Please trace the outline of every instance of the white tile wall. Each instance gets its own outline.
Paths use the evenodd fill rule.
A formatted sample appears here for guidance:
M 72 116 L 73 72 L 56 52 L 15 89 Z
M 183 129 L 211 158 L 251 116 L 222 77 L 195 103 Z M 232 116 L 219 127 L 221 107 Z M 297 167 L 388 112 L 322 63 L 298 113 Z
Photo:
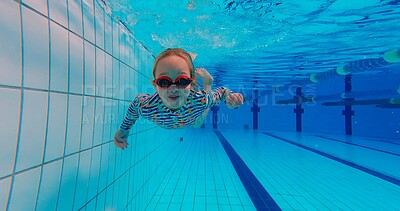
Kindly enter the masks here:
M 81 129 L 82 115 L 81 117 L 82 111 L 82 97 L 80 96 L 70 95 L 69 98 L 68 109 L 68 113 L 66 142 L 66 146 L 65 155 L 68 155 L 79 151 L 81 139 Z
M 22 2 L 28 6 L 39 12 L 43 15 L 47 16 L 48 14 L 47 10 L 48 6 L 47 2 L 49 1 L 47 0 L 21 0 L 21 2 Z
M 21 130 L 18 147 L 16 171 L 20 171 L 33 166 L 41 164 L 43 159 L 44 148 L 46 133 L 47 116 L 48 104 L 48 94 L 44 92 L 25 90 L 23 94 L 23 106 L 21 126 Z
M 119 82 L 120 76 L 120 62 L 118 60 L 114 59 L 112 61 L 112 75 L 113 73 L 112 80 L 113 80 L 112 84 L 113 84 L 112 88 L 114 89 L 112 97 L 118 99 L 119 99 L 120 94 L 121 90 L 121 87 Z
M 0 172 L 0 178 L 10 174 L 13 172 L 14 164 L 14 159 L 16 152 L 18 140 L 18 133 L 20 112 L 21 90 L 15 90 L 0 88 L 0 99 L 8 99 L 0 102 L 0 116 L 3 118 L 0 118 L 1 138 L 3 141 L 0 142 L 0 161 L 1 165 Z
M 76 178 L 77 174 L 78 158 L 78 154 L 74 154 L 74 155 L 64 158 L 62 170 L 62 175 L 60 181 L 60 187 L 58 195 L 57 204 L 57 208 L 61 210 L 72 210 L 73 203 L 75 190 Z
M 8 178 L 1 180 L 0 181 L 0 207 L 4 207 L 3 208 L 7 207 L 8 200 L 10 187 L 11 187 L 11 177 L 8 177 Z
M 112 143 L 110 144 L 105 144 L 101 146 L 101 164 L 99 173 L 99 184 L 98 186 L 100 191 L 104 190 L 107 184 L 107 180 L 108 174 L 111 174 L 108 168 L 109 167 L 109 163 L 112 163 L 109 161 L 110 151 L 111 149 L 109 148 L 114 148 L 113 144 Z
M 124 63 L 128 63 L 129 62 L 128 47 L 129 49 L 128 42 L 128 31 L 124 28 L 121 25 L 120 30 L 120 34 L 119 32 L 120 38 L 120 53 L 121 59 Z
M 40 166 L 31 170 L 22 173 L 15 176 L 13 186 L 12 193 L 9 204 L 8 210 L 31 210 L 36 206 L 36 201 L 37 191 L 39 186 Z
M 83 33 L 83 29 L 82 12 L 82 1 L 80 0 L 68 0 L 68 12 L 69 26 L 70 30 L 82 37 Z
M 88 191 L 87 198 L 88 200 L 92 199 L 97 195 L 99 187 L 98 188 L 99 176 L 100 165 L 101 153 L 101 147 L 95 147 L 92 151 L 91 157 L 90 176 L 88 184 Z
M 70 87 L 69 92 L 74 93 L 82 94 L 83 92 L 83 39 L 79 37 L 72 33 L 69 33 L 70 38 L 69 41 L 69 62 L 70 76 L 69 74 L 70 82 Z
M 97 198 L 97 202 L 96 205 L 92 205 L 95 207 L 91 210 L 97 209 L 95 210 L 104 210 L 106 198 L 105 199 L 106 195 L 105 192 L 101 192 Z
M 40 190 L 37 197 L 37 202 L 36 209 L 39 210 L 55 210 L 57 203 L 57 199 L 60 182 L 62 166 L 62 160 L 60 160 L 47 164 L 43 166 L 41 182 L 40 186 Z
M 112 31 L 112 43 L 113 41 L 112 48 L 113 52 L 112 52 L 115 57 L 119 58 L 120 56 L 120 47 L 119 42 L 120 44 L 119 33 L 119 26 L 117 25 L 115 20 L 112 20 L 112 26 L 113 24 Z
M 127 69 L 128 69 L 125 63 L 121 63 L 120 66 L 120 83 L 122 88 L 121 92 L 122 91 L 121 95 L 122 99 L 129 99 L 129 91 L 130 87 L 127 87 L 126 84 L 127 80 L 129 80 L 129 73 Z
M 116 152 L 117 152 L 115 148 L 111 145 L 110 144 L 109 150 L 109 154 L 108 161 L 109 165 L 108 165 L 107 182 L 107 186 L 110 185 L 114 181 L 113 178 L 115 178 L 115 174 L 116 156 Z
M 76 190 L 75 195 L 74 206 L 73 210 L 77 210 L 82 207 L 85 203 L 87 199 L 87 193 L 89 186 L 88 181 L 90 177 L 90 163 L 91 151 L 85 151 L 81 153 L 80 152 L 78 174 L 76 178 Z
M 101 6 L 102 4 L 95 1 L 94 5 L 95 5 L 94 13 L 95 21 L 95 34 L 96 46 L 97 46 L 102 49 L 104 49 L 104 10 L 102 6 Z
M 114 123 L 112 122 L 116 123 L 115 118 L 116 114 L 113 113 L 113 107 L 117 106 L 115 105 L 111 99 L 105 99 L 104 106 L 105 106 L 104 111 L 104 120 L 103 125 L 104 125 L 102 137 L 102 143 L 106 143 L 112 140 L 114 136 L 114 131 L 111 131 L 111 125 Z
M 96 48 L 96 63 L 95 67 L 96 67 L 95 73 L 96 71 L 95 78 L 96 78 L 95 81 L 96 87 L 95 92 L 96 90 L 96 96 L 104 96 L 105 82 L 105 66 L 104 68 L 105 62 L 105 55 L 104 51 L 99 48 Z
M 49 10 L 50 18 L 61 25 L 66 28 L 68 28 L 67 1 L 65 0 L 48 0 L 49 4 Z
M 50 64 L 51 71 L 50 78 L 50 89 L 56 91 L 67 92 L 68 90 L 68 32 L 63 28 L 54 22 L 50 22 L 50 37 L 51 41 L 50 50 L 51 51 Z
M 49 117 L 48 123 L 47 138 L 45 154 L 45 161 L 47 162 L 54 159 L 60 158 L 63 156 L 66 136 L 67 109 L 67 95 L 65 94 L 54 93 L 50 93 Z
M 92 43 L 95 43 L 95 37 L 94 18 L 94 9 L 93 0 L 82 0 L 83 12 L 83 17 L 84 35 L 85 39 L 86 39 Z
M 84 46 L 85 48 L 85 56 L 84 54 L 85 60 L 84 65 L 85 73 L 85 77 L 84 75 L 85 81 L 84 90 L 84 94 L 89 95 L 95 95 L 95 58 L 96 60 L 95 53 L 95 47 L 91 44 L 89 42 L 85 42 Z
M 48 89 L 49 83 L 49 44 L 48 21 L 44 17 L 24 7 L 22 9 L 22 15 L 23 45 L 23 69 L 24 79 L 23 83 L 25 87 L 28 87 L 42 89 Z
M 135 125 L 129 138 L 129 149 L 122 151 L 116 148 L 112 139 L 124 116 L 129 103 L 141 89 L 136 86 L 148 83 L 148 79 L 143 76 L 152 62 L 147 51 L 136 49 L 141 48 L 123 26 L 104 7 L 103 3 L 96 0 L 26 0 L 22 1 L 4 0 L 0 2 L 0 26 L 3 33 L 0 34 L 0 57 L 2 65 L 0 83 L 0 99 L 7 99 L 0 103 L 0 130 L 1 134 L 0 147 L 0 206 L 7 210 L 76 210 L 82 208 L 90 210 L 96 207 L 100 210 L 111 208 L 121 209 L 132 208 L 133 203 L 147 204 L 153 189 L 143 188 L 152 172 L 147 170 L 151 165 L 145 157 L 152 153 L 161 153 L 153 151 L 159 145 L 147 141 L 151 136 L 142 131 L 139 140 L 135 133 L 153 126 L 142 122 Z M 134 63 L 142 66 L 133 67 Z
M 82 135 L 81 150 L 84 150 L 89 148 L 92 147 L 93 137 L 93 130 L 95 122 L 94 115 L 95 115 L 94 110 L 95 102 L 95 98 L 93 97 L 84 97 L 83 115 L 82 118 Z
M 20 11 L 19 7 L 17 3 L 13 1 L 0 1 L 0 24 L 1 28 L 0 39 L 0 45 L 2 50 L 0 52 L 0 61 L 1 65 L 0 72 L 0 84 L 19 86 L 21 85 L 21 60 L 20 56 L 21 48 L 21 38 Z
M 112 97 L 113 91 L 114 93 L 113 79 L 112 58 L 109 54 L 105 54 L 105 69 L 108 71 L 105 71 L 105 97 Z
M 111 14 L 105 13 L 105 20 L 104 24 L 105 34 L 105 51 L 110 54 L 112 53 L 113 42 L 112 38 L 113 40 L 112 20 Z
M 135 50 L 130 47 L 131 46 L 135 46 L 135 41 L 131 36 L 127 36 L 127 46 L 130 46 L 126 48 L 127 54 L 126 52 L 127 56 L 127 60 L 126 62 L 128 66 L 133 67 L 134 65 L 133 59 L 134 57 L 133 51 Z
M 133 67 L 137 70 L 141 69 L 140 68 L 139 63 L 140 63 L 139 56 L 139 50 L 138 48 L 140 47 L 138 47 L 134 49 L 134 56 L 133 54 L 134 61 L 134 65 Z M 137 40 L 135 43 L 135 46 L 140 46 L 139 42 Z M 152 77 L 152 72 L 150 68 L 149 72 L 150 70 L 150 74 Z
M 95 122 L 94 127 L 93 142 L 93 146 L 95 146 L 101 144 L 103 141 L 103 135 L 104 117 L 105 119 L 104 112 L 104 98 L 96 98 L 94 122 Z M 106 140 L 109 141 L 111 140 Z

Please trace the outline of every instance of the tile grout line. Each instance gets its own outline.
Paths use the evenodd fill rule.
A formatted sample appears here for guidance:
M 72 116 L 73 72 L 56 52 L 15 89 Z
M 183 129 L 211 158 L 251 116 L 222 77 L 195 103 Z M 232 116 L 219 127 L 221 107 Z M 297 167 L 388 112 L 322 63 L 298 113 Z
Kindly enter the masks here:
M 20 142 L 21 136 L 22 118 L 23 114 L 24 96 L 24 90 L 21 90 L 20 103 L 19 117 L 18 132 L 17 140 L 14 159 L 14 163 L 12 171 L 13 177 L 12 175 L 11 180 L 9 188 L 8 196 L 6 200 L 6 204 L 5 207 L 6 211 L 8 211 L 12 197 L 13 190 L 14 186 L 16 168 L 17 166 L 17 160 Z M 21 49 L 20 47 L 21 53 L 20 51 L 21 57 L 21 86 L 25 85 L 24 84 L 24 51 L 23 26 L 23 22 L 22 7 L 21 3 L 18 3 L 20 22 L 20 33 Z

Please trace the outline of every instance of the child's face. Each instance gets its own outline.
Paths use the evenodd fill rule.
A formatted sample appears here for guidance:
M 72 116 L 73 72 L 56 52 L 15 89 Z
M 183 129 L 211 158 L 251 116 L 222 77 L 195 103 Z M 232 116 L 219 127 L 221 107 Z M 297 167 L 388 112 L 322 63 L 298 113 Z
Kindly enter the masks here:
M 155 70 L 155 79 L 161 76 L 166 76 L 170 78 L 174 83 L 176 78 L 183 75 L 190 77 L 190 72 L 189 65 L 186 60 L 181 57 L 175 55 L 171 55 L 159 60 L 159 61 Z M 161 99 L 166 106 L 173 111 L 177 110 L 182 107 L 185 103 L 190 93 L 191 86 L 190 83 L 187 87 L 183 88 L 178 87 L 174 84 L 167 88 L 160 87 L 153 82 L 153 86 L 154 86 Z

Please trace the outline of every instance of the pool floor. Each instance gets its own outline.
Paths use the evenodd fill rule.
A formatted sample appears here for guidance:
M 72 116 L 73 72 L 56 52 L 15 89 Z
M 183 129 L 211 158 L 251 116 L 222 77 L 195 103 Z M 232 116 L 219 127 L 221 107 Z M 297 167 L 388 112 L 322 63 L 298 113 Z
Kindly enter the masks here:
M 320 210 L 360 210 L 397 210 L 400 199 L 400 166 L 400 144 L 392 140 L 348 136 L 267 131 L 231 131 L 225 130 L 219 131 L 189 130 L 183 135 L 182 150 L 179 156 L 166 161 L 171 163 L 171 167 L 163 172 L 164 177 L 147 206 L 148 210 L 158 209 L 183 210 Z

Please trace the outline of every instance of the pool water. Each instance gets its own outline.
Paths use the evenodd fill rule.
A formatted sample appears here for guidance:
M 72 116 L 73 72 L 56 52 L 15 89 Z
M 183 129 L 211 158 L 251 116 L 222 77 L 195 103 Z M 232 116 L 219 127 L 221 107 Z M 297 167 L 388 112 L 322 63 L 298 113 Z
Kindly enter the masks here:
M 0 5 L 0 76 L 0 207 L 7 211 L 20 210 L 397 210 L 400 197 L 400 99 L 399 2 L 370 0 L 349 3 L 345 1 L 302 1 L 290 2 L 270 1 L 206 1 L 170 2 L 148 1 L 144 2 L 83 0 L 1 0 Z M 167 47 L 181 47 L 198 55 L 193 64 L 207 69 L 214 78 L 213 88 L 224 86 L 245 96 L 245 103 L 239 109 L 228 109 L 223 103 L 211 109 L 201 129 L 167 130 L 140 118 L 131 129 L 128 148 L 122 151 L 114 145 L 113 139 L 132 100 L 140 93 L 154 93 L 151 70 L 156 55 Z

